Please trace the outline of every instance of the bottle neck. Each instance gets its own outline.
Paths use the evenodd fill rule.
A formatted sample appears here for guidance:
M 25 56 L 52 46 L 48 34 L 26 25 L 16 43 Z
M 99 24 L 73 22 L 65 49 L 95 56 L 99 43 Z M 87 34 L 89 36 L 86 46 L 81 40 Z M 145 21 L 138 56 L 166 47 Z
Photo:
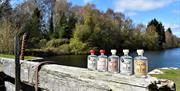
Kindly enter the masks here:
M 114 56 L 117 54 L 112 54 Z
M 128 56 L 128 54 L 124 54 L 124 56 Z
M 94 55 L 94 53 L 91 53 L 91 55 Z
M 143 54 L 139 55 L 137 56 L 143 56 Z
M 101 53 L 101 55 L 104 55 L 104 53 Z

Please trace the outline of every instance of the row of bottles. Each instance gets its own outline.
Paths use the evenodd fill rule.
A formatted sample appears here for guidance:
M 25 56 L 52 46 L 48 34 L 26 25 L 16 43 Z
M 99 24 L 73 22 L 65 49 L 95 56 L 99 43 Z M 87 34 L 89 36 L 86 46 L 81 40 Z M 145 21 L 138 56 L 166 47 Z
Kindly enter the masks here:
M 139 77 L 146 76 L 146 75 L 148 71 L 148 61 L 146 57 L 144 55 L 143 57 L 144 50 L 140 49 L 141 50 L 137 50 L 137 52 L 138 56 L 134 58 L 134 61 L 132 57 L 128 55 L 129 51 L 128 49 L 124 49 L 123 52 L 124 54 L 125 55 L 120 57 L 116 55 L 117 50 L 111 50 L 112 55 L 108 57 L 105 54 L 105 50 L 100 50 L 100 54 L 102 55 L 96 56 L 95 54 L 95 50 L 90 50 L 91 55 L 88 56 L 88 69 L 91 70 L 97 70 L 103 72 L 107 71 L 113 73 L 119 73 L 127 75 L 132 75 L 133 73 L 137 76 Z

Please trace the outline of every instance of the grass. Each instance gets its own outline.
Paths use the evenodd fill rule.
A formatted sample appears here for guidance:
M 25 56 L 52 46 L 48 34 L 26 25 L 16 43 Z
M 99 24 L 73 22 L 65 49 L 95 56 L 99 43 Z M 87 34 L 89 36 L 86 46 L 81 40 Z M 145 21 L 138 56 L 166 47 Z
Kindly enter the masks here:
M 180 69 L 175 69 L 177 70 L 173 69 L 165 69 L 167 70 L 164 69 L 160 70 L 164 72 L 164 74 L 152 75 L 152 76 L 163 79 L 168 79 L 174 81 L 176 84 L 176 88 L 177 90 L 175 91 L 180 91 Z
M 10 58 L 14 59 L 16 57 L 14 55 L 10 54 L 0 54 L 0 57 L 6 58 Z M 27 60 L 32 60 L 34 58 L 31 56 L 25 56 L 24 59 Z

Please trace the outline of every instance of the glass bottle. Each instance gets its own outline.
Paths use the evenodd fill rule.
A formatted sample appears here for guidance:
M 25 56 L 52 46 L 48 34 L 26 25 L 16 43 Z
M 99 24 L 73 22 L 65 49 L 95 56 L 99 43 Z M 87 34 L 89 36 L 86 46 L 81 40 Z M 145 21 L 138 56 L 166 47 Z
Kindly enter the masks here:
M 132 57 L 128 55 L 129 51 L 128 49 L 125 49 L 123 50 L 124 56 L 121 56 L 120 61 L 120 70 L 121 74 L 130 75 L 134 74 L 133 73 L 133 61 Z
M 119 71 L 119 56 L 116 55 L 116 51 L 117 52 L 114 48 L 113 50 L 111 50 L 112 55 L 108 57 L 108 71 L 114 73 L 118 73 Z
M 105 50 L 100 50 L 100 54 L 102 54 L 98 56 L 97 66 L 97 70 L 100 71 L 105 72 L 103 71 L 107 71 L 107 56 L 105 54 L 104 56 Z
M 91 55 L 88 56 L 88 66 L 87 66 L 89 70 L 96 70 L 97 62 L 97 56 L 95 54 L 95 50 L 91 50 L 89 51 Z
M 146 76 L 148 72 L 148 61 L 147 57 L 143 56 L 144 50 L 142 49 L 141 49 L 137 50 L 137 52 L 138 56 L 134 58 L 134 70 L 135 76 L 140 77 L 146 77 Z

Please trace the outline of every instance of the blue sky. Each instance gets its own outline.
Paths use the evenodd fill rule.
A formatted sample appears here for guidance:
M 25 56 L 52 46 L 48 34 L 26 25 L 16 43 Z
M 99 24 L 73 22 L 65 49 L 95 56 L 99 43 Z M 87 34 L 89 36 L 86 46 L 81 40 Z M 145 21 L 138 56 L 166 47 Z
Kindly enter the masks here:
M 82 6 L 88 4 L 86 3 L 91 3 L 96 5 L 96 9 L 97 8 L 102 11 L 106 11 L 109 8 L 113 9 L 116 12 L 121 12 L 125 14 L 127 16 L 125 17 L 130 17 L 133 21 L 133 23 L 138 24 L 140 24 L 141 23 L 146 25 L 148 22 L 154 18 L 155 18 L 159 21 L 162 22 L 166 29 L 169 27 L 172 29 L 174 35 L 180 37 L 180 0 L 67 0 L 70 2 L 74 5 L 80 5 Z

